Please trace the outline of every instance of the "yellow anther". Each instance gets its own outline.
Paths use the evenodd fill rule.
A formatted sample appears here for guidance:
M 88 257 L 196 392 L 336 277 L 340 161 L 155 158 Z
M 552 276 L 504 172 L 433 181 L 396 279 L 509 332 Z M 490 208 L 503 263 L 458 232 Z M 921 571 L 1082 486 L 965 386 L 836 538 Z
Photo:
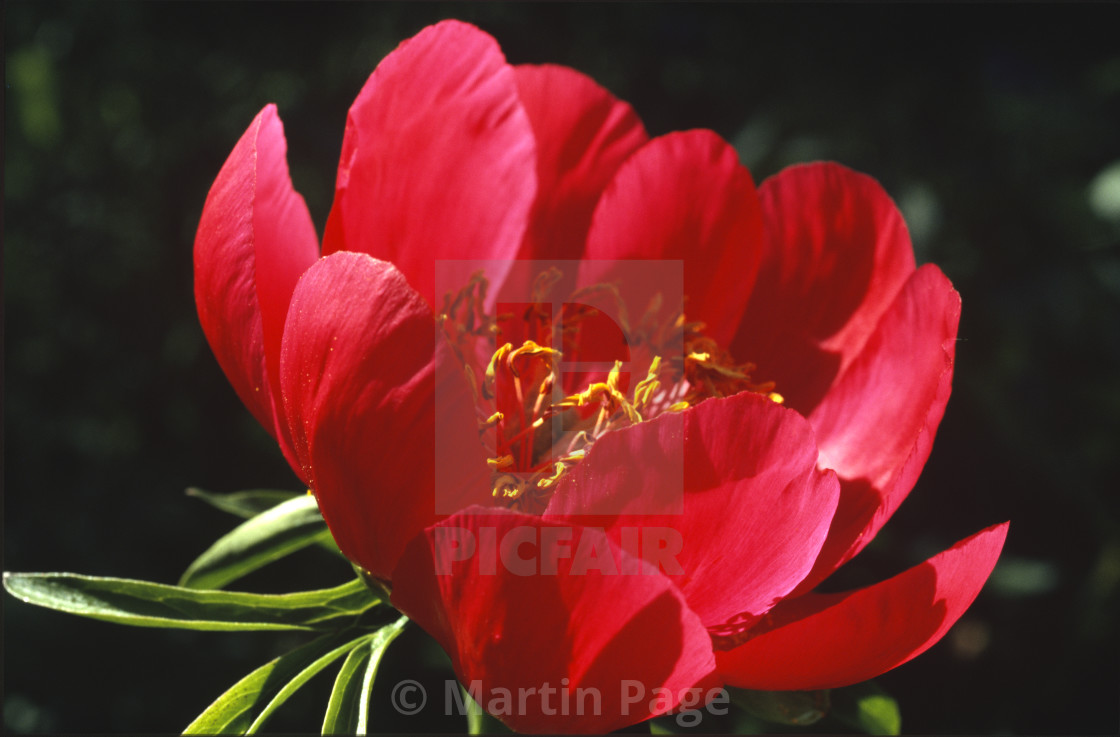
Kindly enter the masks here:
M 639 410 L 647 405 L 651 401 L 653 396 L 661 386 L 658 376 L 660 372 L 661 362 L 661 356 L 655 356 L 652 361 L 646 378 L 639 382 L 634 389 L 634 407 Z
M 495 458 L 488 458 L 486 462 L 491 469 L 498 470 L 508 468 L 514 465 L 514 460 L 513 456 L 508 454 L 503 456 Z
M 590 404 L 604 394 L 609 392 L 609 387 L 604 383 L 598 382 L 590 385 L 583 391 L 566 397 L 561 401 L 555 405 L 562 408 L 582 407 Z
M 642 421 L 642 416 L 628 400 L 624 394 L 616 388 L 619 380 L 618 373 L 622 363 L 617 361 L 615 366 L 608 378 L 608 382 L 597 382 L 590 385 L 582 392 L 567 397 L 553 406 L 560 409 L 587 406 L 597 401 L 603 405 L 603 412 L 607 413 L 605 419 L 621 408 L 629 421 L 636 424 Z
M 681 401 L 673 404 L 668 407 L 666 411 L 673 412 L 678 412 L 687 409 L 691 406 L 689 402 L 685 401 Z
M 497 367 L 509 354 L 513 349 L 511 343 L 506 343 L 494 353 L 485 371 L 485 377 L 482 387 L 482 393 L 484 398 L 491 399 L 495 398 L 494 390 L 496 379 L 496 373 Z
M 783 396 L 776 392 L 769 392 L 768 398 L 775 403 L 779 404 L 783 404 L 785 400 Z
M 586 431 L 580 430 L 571 440 L 568 446 L 566 457 L 571 458 L 581 459 L 585 453 L 587 448 L 592 442 Z
M 622 407 L 629 421 L 633 424 L 637 424 L 643 422 L 643 417 L 629 402 L 625 402 Z
M 618 360 L 616 360 L 608 375 L 607 384 L 613 395 L 618 392 L 622 362 Z
M 521 376 L 514 362 L 518 358 L 524 356 L 553 355 L 559 358 L 561 352 L 548 347 L 541 346 L 531 340 L 527 340 L 518 348 L 509 353 L 508 362 L 511 373 L 515 376 Z M 490 372 L 488 368 L 488 377 Z
M 537 482 L 538 489 L 546 490 L 557 484 L 567 470 L 567 466 L 562 462 L 556 462 L 554 465 L 554 473 L 550 476 L 542 478 Z
M 493 497 L 509 501 L 517 500 L 525 492 L 527 485 L 511 474 L 504 474 L 495 479 L 492 494 Z
M 480 430 L 485 430 L 496 425 L 504 419 L 504 414 L 500 411 L 494 413 L 480 424 Z

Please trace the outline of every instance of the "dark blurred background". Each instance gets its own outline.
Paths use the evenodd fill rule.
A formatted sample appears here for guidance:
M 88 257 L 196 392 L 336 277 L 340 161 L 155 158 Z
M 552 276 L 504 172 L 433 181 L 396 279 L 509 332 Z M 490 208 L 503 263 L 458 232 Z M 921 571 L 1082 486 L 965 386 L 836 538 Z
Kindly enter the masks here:
M 955 388 L 929 464 L 911 498 L 847 575 L 857 584 L 880 580 L 990 523 L 1013 520 L 1006 551 L 986 590 L 944 643 L 877 681 L 900 701 L 906 733 L 1116 733 L 1120 727 L 1120 507 L 1116 491 L 1120 468 L 1120 6 L 795 6 L 695 4 L 229 4 L 7 2 L 4 6 L 4 570 L 77 572 L 174 582 L 194 557 L 237 521 L 182 494 L 191 484 L 216 491 L 300 487 L 273 444 L 240 404 L 208 350 L 194 314 L 191 241 L 208 187 L 238 137 L 264 103 L 276 102 L 286 126 L 293 177 L 321 231 L 327 216 L 347 107 L 376 63 L 399 42 L 435 20 L 453 16 L 474 22 L 497 37 L 511 62 L 556 62 L 582 70 L 634 105 L 653 135 L 694 127 L 712 128 L 734 143 L 758 182 L 794 162 L 831 158 L 878 177 L 906 214 L 920 261 L 940 264 L 964 297 Z M 296 641 L 284 636 L 135 630 L 34 609 L 4 595 L 4 724 L 9 731 L 177 732 L 228 685 Z M 282 591 L 342 582 L 347 567 L 311 553 L 245 581 L 257 591 Z M 279 729 L 317 729 L 332 675 L 321 676 L 269 725 Z M 418 634 L 389 665 L 413 671 L 440 667 Z M 385 714 L 385 727 L 458 729 L 458 722 L 403 722 Z

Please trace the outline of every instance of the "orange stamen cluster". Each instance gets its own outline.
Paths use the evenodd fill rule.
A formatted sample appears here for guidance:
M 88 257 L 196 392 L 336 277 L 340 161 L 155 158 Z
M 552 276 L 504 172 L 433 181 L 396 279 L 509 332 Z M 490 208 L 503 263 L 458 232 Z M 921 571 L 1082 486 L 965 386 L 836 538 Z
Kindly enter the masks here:
M 460 292 L 445 296 L 439 324 L 462 365 L 478 405 L 478 427 L 492 473 L 492 494 L 497 503 L 531 513 L 541 513 L 560 478 L 583 459 L 591 445 L 605 433 L 644 421 L 663 413 L 683 410 L 709 397 L 725 397 L 743 391 L 759 392 L 780 403 L 772 382 L 755 383 L 751 378 L 754 364 L 738 363 L 703 332 L 703 323 L 686 323 L 682 309 L 669 321 L 661 317 L 661 295 L 655 297 L 637 325 L 631 328 L 619 289 L 612 284 L 598 284 L 576 291 L 564 305 L 557 332 L 547 308 L 550 292 L 562 277 L 554 267 L 536 277 L 528 306 L 519 314 L 487 315 L 484 306 L 488 284 L 482 273 L 475 274 Z M 633 352 L 647 356 L 646 376 L 628 390 L 621 360 L 616 360 L 604 379 L 592 380 L 580 391 L 565 390 L 559 366 L 564 355 L 579 355 L 581 338 L 601 313 L 586 303 L 600 298 L 609 300 L 616 311 L 612 316 Z M 478 381 L 477 339 L 490 341 L 505 334 L 504 325 L 521 343 L 505 342 L 493 352 Z

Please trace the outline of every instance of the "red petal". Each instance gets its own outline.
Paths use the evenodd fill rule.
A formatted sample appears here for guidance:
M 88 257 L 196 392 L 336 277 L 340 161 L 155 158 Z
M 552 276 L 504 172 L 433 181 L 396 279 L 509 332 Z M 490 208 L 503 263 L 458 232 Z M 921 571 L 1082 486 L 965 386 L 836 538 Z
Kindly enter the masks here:
M 434 261 L 477 258 L 512 259 L 517 255 L 535 193 L 535 148 L 531 127 L 519 101 L 515 77 L 494 39 L 476 28 L 453 20 L 426 28 L 386 57 L 372 74 L 350 110 L 339 169 L 335 200 L 324 237 L 324 254 L 344 250 L 363 252 L 394 263 L 431 306 L 443 295 L 434 295 Z
M 650 141 L 623 164 L 597 206 L 588 239 L 587 258 L 610 259 L 680 260 L 684 264 L 684 293 L 687 297 L 686 313 L 690 320 L 701 320 L 709 326 L 708 334 L 726 346 L 744 310 L 757 271 L 763 235 L 759 201 L 749 172 L 740 164 L 735 150 L 711 131 L 695 130 L 667 135 Z M 639 319 L 656 289 L 637 280 L 626 280 L 622 273 L 628 309 Z M 610 280 L 610 271 L 592 262 L 581 265 L 581 284 Z
M 544 66 L 519 66 L 515 68 L 519 94 L 536 136 L 538 189 L 529 231 L 522 247 L 521 259 L 577 259 L 582 256 L 593 211 L 602 192 L 621 163 L 648 139 L 642 123 L 629 105 L 617 99 L 587 76 L 566 67 L 548 65 Z
M 763 260 L 745 316 L 731 349 L 734 357 L 758 364 L 757 378 L 774 381 L 789 406 L 808 416 L 832 383 L 856 357 L 883 314 L 914 269 L 914 258 L 907 228 L 894 203 L 875 180 L 835 164 L 819 163 L 792 167 L 765 181 L 759 189 L 764 214 L 766 243 Z
M 816 431 L 822 466 L 836 470 L 843 488 L 839 507 L 816 569 L 800 590 L 808 590 L 869 543 L 912 489 L 931 451 L 934 437 L 950 394 L 961 299 L 946 277 L 932 264 L 915 271 L 859 354 L 808 418 Z
M 798 414 L 750 392 L 708 401 L 679 414 L 665 414 L 646 423 L 607 434 L 596 442 L 586 459 L 564 478 L 549 505 L 546 517 L 580 520 L 579 515 L 604 515 L 612 538 L 621 545 L 640 528 L 642 536 L 664 538 L 669 557 L 653 544 L 641 544 L 647 560 L 663 558 L 662 572 L 679 563 L 679 574 L 670 576 L 708 628 L 734 621 L 739 626 L 766 612 L 808 575 L 825 539 L 840 494 L 834 474 L 816 469 L 817 454 L 810 425 Z
M 709 635 L 672 583 L 613 545 L 599 529 L 551 524 L 531 515 L 476 508 L 451 518 L 410 543 L 394 575 L 393 602 L 443 644 L 462 683 L 474 684 L 483 704 L 518 732 L 608 732 L 675 708 L 681 700 L 721 686 L 713 677 L 714 661 Z M 503 713 L 497 701 L 505 688 L 513 696 L 512 713 Z M 651 709 L 655 688 L 669 689 L 672 699 Z M 543 703 L 539 688 L 557 688 L 549 703 Z M 520 689 L 539 689 L 526 698 L 523 709 L 517 701 Z M 585 693 L 598 693 L 600 700 L 597 708 Z M 568 691 L 568 708 L 563 708 L 562 691 Z
M 728 684 L 745 688 L 771 690 L 817 689 L 839 687 L 867 680 L 914 658 L 938 641 L 973 602 L 996 563 L 1007 533 L 1007 523 L 985 529 L 919 565 L 882 583 L 849 593 L 799 597 L 780 604 L 762 624 L 772 628 L 732 650 L 717 653 L 718 668 Z
M 318 258 L 318 242 L 304 199 L 292 187 L 286 161 L 286 140 L 274 105 L 268 105 L 257 115 L 223 166 L 207 197 L 195 242 L 195 292 L 200 321 L 216 357 L 240 397 L 265 428 L 277 438 L 295 467 L 277 390 L 280 339 L 291 293 L 300 275 Z
M 463 376 L 438 367 L 450 354 L 444 343 L 435 344 L 435 328 L 430 310 L 392 265 L 361 254 L 340 253 L 321 259 L 301 279 L 293 296 L 282 348 L 281 375 L 285 403 L 296 449 L 328 525 L 345 556 L 387 581 L 406 541 L 436 521 L 436 462 L 463 485 L 455 490 L 438 489 L 443 498 L 462 493 L 459 508 L 489 495 L 489 474 L 478 438 L 472 398 Z M 437 410 L 439 423 L 453 431 L 447 435 L 436 432 Z

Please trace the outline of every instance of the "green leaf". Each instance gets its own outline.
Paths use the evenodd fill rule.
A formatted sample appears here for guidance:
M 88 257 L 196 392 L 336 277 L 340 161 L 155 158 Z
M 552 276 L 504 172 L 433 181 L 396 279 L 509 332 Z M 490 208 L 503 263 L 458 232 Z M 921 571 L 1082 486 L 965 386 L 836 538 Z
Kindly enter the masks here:
M 342 618 L 355 618 L 378 603 L 379 599 L 361 580 L 356 579 L 335 588 L 278 595 L 199 590 L 135 580 L 95 577 L 64 573 L 19 574 L 5 572 L 3 582 L 10 594 L 28 603 L 86 617 L 136 626 L 208 630 L 306 630 L 340 626 Z
M 346 653 L 366 643 L 373 636 L 368 634 L 354 639 L 354 631 L 344 631 L 324 636 L 279 657 L 258 668 L 240 680 L 208 706 L 185 730 L 183 734 L 249 734 L 259 729 L 275 709 L 285 701 L 308 680 L 329 664 Z
M 402 616 L 398 621 L 379 630 L 369 641 L 368 646 L 362 644 L 352 650 L 338 673 L 329 701 L 322 729 L 322 734 L 350 734 L 365 735 L 368 730 L 369 698 L 379 664 L 388 647 L 404 629 L 409 620 Z
M 218 589 L 272 562 L 313 544 L 326 544 L 337 551 L 330 533 L 318 509 L 315 498 L 309 495 L 299 495 L 253 517 L 222 537 L 192 563 L 179 581 L 180 586 L 199 589 Z
M 782 724 L 801 726 L 809 725 L 818 721 L 828 713 L 830 706 L 829 690 L 805 691 L 755 691 L 728 687 L 727 689 L 733 703 L 750 714 L 766 721 Z
M 200 499 L 220 510 L 247 519 L 255 516 L 293 498 L 306 495 L 299 492 L 272 490 L 250 490 L 221 494 L 209 492 L 196 488 L 187 488 L 186 494 Z
M 849 726 L 869 734 L 878 735 L 899 735 L 901 731 L 901 714 L 897 701 L 872 681 L 833 691 L 834 716 Z
M 328 704 L 322 728 L 322 734 L 358 734 L 358 721 L 362 713 L 362 701 L 368 698 L 366 676 L 370 675 L 369 667 L 374 649 L 360 644 L 349 653 L 337 675 Z

